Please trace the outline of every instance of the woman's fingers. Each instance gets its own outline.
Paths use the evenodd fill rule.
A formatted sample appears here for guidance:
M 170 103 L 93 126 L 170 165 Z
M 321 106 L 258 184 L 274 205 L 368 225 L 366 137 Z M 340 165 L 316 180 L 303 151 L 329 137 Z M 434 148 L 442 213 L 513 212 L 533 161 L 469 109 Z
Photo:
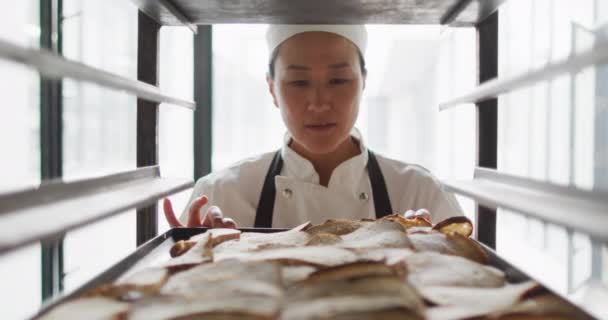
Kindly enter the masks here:
M 211 228 L 219 228 L 223 227 L 223 222 L 222 224 L 223 218 L 224 218 L 220 208 L 216 206 L 212 206 L 208 209 L 207 214 L 208 218 L 209 217 L 211 224 Z
M 202 227 L 212 228 L 212 218 L 208 211 L 207 211 L 204 216 L 202 224 Z
M 163 206 L 164 212 L 166 219 L 172 229 L 173 228 L 182 227 L 182 225 L 177 218 L 173 210 L 172 205 L 169 199 L 165 198 L 163 201 Z
M 188 215 L 188 221 L 187 226 L 190 227 L 199 227 L 202 225 L 201 221 L 200 210 L 206 203 L 207 205 L 208 200 L 207 196 L 203 196 L 198 198 L 194 201 L 190 207 Z
M 428 210 L 423 208 L 416 211 L 415 215 L 423 218 L 430 222 L 432 221 L 431 218 L 431 214 Z
M 237 228 L 237 224 L 236 223 L 233 219 L 229 218 L 223 218 L 222 220 L 223 226 L 224 228 L 228 228 L 235 229 Z
M 430 212 L 426 209 L 423 208 L 416 211 L 412 210 L 408 210 L 404 213 L 404 217 L 407 218 L 411 218 L 420 217 L 430 222 L 432 221 Z
M 404 217 L 407 218 L 412 218 L 414 217 L 416 212 L 413 210 L 408 210 L 404 213 Z
M 203 196 L 196 199 L 191 205 L 188 212 L 188 221 L 186 225 L 188 227 L 194 227 L 225 228 L 236 228 L 236 224 L 231 218 L 224 218 L 222 212 L 217 206 L 213 206 L 208 209 L 202 222 L 201 220 L 200 209 L 208 203 L 208 196 Z M 172 207 L 172 205 L 169 199 L 165 197 L 163 205 L 165 216 L 169 224 L 173 228 L 180 227 L 184 227 L 177 218 Z
M 224 216 L 220 208 L 216 206 L 211 206 L 207 211 L 203 223 L 203 227 L 214 228 L 228 228 L 237 229 L 237 224 L 233 219 L 225 217 Z

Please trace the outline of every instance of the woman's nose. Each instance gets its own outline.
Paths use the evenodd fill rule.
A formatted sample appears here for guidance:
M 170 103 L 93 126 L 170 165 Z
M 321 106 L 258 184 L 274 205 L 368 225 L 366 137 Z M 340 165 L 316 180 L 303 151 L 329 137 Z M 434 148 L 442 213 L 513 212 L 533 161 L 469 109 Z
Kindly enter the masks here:
M 326 111 L 330 109 L 330 100 L 328 95 L 326 91 L 321 87 L 314 87 L 311 91 L 308 103 L 308 110 L 315 112 L 322 112 Z

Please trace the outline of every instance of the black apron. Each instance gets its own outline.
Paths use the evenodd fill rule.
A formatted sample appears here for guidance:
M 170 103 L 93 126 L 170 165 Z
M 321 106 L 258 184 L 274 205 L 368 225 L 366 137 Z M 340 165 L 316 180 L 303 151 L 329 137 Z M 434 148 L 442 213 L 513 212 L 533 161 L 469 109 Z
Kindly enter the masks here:
M 275 176 L 280 175 L 283 163 L 281 155 L 281 149 L 275 155 L 267 172 L 256 212 L 254 228 L 271 228 L 272 224 L 275 198 L 276 194 L 275 180 Z M 384 178 L 381 171 L 374 153 L 368 150 L 368 160 L 367 167 L 372 189 L 372 197 L 374 204 L 377 219 L 393 213 Z

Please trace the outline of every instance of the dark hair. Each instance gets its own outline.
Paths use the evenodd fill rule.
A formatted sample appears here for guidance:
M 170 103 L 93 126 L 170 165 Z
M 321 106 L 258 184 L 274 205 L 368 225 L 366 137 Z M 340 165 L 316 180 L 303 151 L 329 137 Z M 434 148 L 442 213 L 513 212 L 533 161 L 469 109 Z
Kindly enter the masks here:
M 275 73 L 275 64 L 281 45 L 279 45 L 272 53 L 271 58 L 269 64 L 269 70 L 268 72 L 271 78 L 274 79 Z M 358 47 L 355 46 L 358 56 L 362 74 L 365 75 L 367 74 L 367 68 L 366 70 L 365 60 L 361 52 Z

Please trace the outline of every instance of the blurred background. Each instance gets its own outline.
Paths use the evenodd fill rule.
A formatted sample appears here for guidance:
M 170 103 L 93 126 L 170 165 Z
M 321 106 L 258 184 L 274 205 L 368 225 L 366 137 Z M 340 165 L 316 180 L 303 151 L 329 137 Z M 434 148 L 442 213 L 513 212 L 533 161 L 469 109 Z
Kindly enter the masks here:
M 437 26 L 370 25 L 366 58 L 369 74 L 357 126 L 372 150 L 403 161 L 424 166 L 441 179 L 471 179 L 476 157 L 476 111 L 473 105 L 438 112 L 438 103 L 477 86 L 476 37 L 474 28 L 444 28 Z M 501 96 L 499 100 L 498 169 L 512 174 L 584 189 L 608 191 L 608 69 L 602 65 L 574 75 L 567 75 Z M 218 25 L 213 27 L 213 131 L 212 170 L 219 170 L 243 158 L 280 148 L 285 130 L 278 111 L 273 105 L 265 83 L 268 54 L 264 41 L 266 25 Z M 563 1 L 543 0 L 511 0 L 499 10 L 499 75 L 518 74 L 567 57 L 604 40 L 607 34 L 608 2 L 599 0 Z M 63 80 L 63 172 L 65 181 L 131 169 L 136 167 L 136 97 L 85 83 Z M 498 253 L 559 293 L 572 295 L 591 277 L 591 260 L 601 259 L 603 279 L 608 284 L 608 249 L 592 243 L 587 236 L 513 212 L 499 210 L 497 233 Z M 128 1 L 116 0 L 97 1 L 63 0 L 63 55 L 70 59 L 135 79 L 137 75 L 137 8 Z M 0 59 L 0 126 L 4 133 L 0 136 L 0 192 L 7 192 L 40 184 L 40 79 L 36 71 Z M 135 215 L 134 210 L 66 234 L 64 242 L 64 291 L 71 291 L 135 250 Z M 41 303 L 41 245 L 34 245 L 0 257 L 0 299 L 3 303 L 1 319 L 20 319 L 35 312 Z M 193 177 L 193 118 L 189 109 L 160 107 L 160 165 L 164 176 Z M 172 95 L 193 99 L 193 39 L 190 30 L 174 27 L 161 28 L 160 87 Z M 11 8 L 0 13 L 0 38 L 26 46 L 40 47 L 39 2 L 32 0 L 12 1 L 0 0 L 2 8 Z M 185 207 L 191 189 L 171 197 L 178 212 Z M 458 197 L 468 216 L 473 219 L 475 207 L 472 201 Z M 158 232 L 169 229 L 161 213 Z

